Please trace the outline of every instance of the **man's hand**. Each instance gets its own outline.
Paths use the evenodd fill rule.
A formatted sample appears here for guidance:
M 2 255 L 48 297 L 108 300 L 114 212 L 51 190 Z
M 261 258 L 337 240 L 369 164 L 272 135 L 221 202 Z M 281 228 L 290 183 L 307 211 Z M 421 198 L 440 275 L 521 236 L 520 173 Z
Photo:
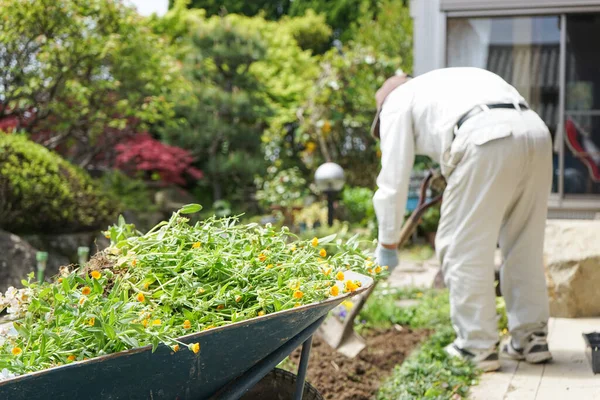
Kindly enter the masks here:
M 398 255 L 396 247 L 391 245 L 378 244 L 377 248 L 375 252 L 375 262 L 380 265 L 389 267 L 390 271 L 394 269 L 399 263 Z

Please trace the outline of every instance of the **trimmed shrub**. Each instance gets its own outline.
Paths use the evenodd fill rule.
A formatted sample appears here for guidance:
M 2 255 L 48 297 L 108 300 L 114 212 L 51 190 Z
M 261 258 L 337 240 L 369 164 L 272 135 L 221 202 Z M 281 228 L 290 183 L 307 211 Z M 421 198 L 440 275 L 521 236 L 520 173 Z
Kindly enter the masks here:
M 6 134 L 0 133 L 0 228 L 15 233 L 63 233 L 99 229 L 113 220 L 116 214 L 117 203 L 110 197 L 104 194 L 86 172 L 63 159 L 58 155 L 20 135 Z

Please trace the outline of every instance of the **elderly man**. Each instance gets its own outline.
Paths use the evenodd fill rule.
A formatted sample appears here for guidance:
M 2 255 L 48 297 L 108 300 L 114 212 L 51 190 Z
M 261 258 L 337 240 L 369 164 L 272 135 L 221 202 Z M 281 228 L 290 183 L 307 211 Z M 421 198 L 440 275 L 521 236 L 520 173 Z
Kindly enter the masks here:
M 447 182 L 436 241 L 436 248 L 450 293 L 451 317 L 457 336 L 456 341 L 445 349 L 449 355 L 469 359 L 485 371 L 499 370 L 497 319 L 496 315 L 493 266 L 494 252 L 499 242 L 505 261 L 501 271 L 501 289 L 505 298 L 511 336 L 500 348 L 504 356 L 539 364 L 552 358 L 546 340 L 549 311 L 543 264 L 543 245 L 548 196 L 552 181 L 552 143 L 548 129 L 536 113 L 531 110 L 517 90 L 495 74 L 478 68 L 448 68 L 433 71 L 414 78 L 403 75 L 390 78 L 377 93 L 378 112 L 373 125 L 373 135 L 381 140 L 382 166 L 377 181 L 378 189 L 373 199 L 379 224 L 379 242 L 376 252 L 377 261 L 392 268 L 398 265 L 397 245 L 406 205 L 410 174 L 416 154 L 429 156 L 438 163 Z

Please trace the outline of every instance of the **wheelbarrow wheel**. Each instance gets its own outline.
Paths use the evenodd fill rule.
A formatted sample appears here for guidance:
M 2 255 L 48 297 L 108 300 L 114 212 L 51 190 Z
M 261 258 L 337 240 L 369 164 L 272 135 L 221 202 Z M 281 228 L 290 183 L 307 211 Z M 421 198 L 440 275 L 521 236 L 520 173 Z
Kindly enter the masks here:
M 295 392 L 297 375 L 281 369 L 275 368 L 241 398 L 241 400 L 292 400 Z M 323 400 L 321 394 L 311 385 L 305 381 L 303 397 L 303 400 Z

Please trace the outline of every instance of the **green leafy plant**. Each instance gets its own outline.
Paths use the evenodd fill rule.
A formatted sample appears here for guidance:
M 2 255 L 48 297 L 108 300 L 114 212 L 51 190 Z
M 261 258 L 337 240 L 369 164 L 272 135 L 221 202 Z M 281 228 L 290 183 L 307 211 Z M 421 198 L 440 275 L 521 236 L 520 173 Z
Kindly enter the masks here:
M 308 188 L 306 180 L 303 177 L 298 167 L 283 170 L 279 170 L 274 166 L 270 166 L 267 171 L 267 175 L 265 178 L 258 176 L 255 180 L 255 185 L 259 188 L 256 193 L 256 198 L 261 206 L 267 208 L 273 206 L 277 206 L 286 209 L 302 206 L 304 198 L 308 193 Z
M 110 170 L 103 175 L 101 181 L 105 189 L 114 195 L 114 196 L 121 204 L 120 210 L 128 210 L 142 212 L 155 211 L 159 208 L 153 201 L 153 196 L 152 192 L 146 183 L 140 179 L 131 178 L 119 170 Z
M 420 226 L 423 231 L 428 233 L 432 232 L 436 232 L 439 224 L 440 216 L 440 206 L 434 206 L 427 210 L 424 214 Z
M 0 333 L 0 368 L 6 368 L 10 374 L 22 374 L 101 355 L 152 344 L 154 351 L 161 343 L 176 351 L 185 346 L 196 354 L 200 351 L 198 343 L 186 345 L 177 339 L 186 334 L 214 328 L 319 301 L 358 289 L 361 283 L 345 278 L 344 273 L 349 270 L 366 273 L 373 263 L 368 261 L 355 240 L 338 243 L 335 236 L 300 241 L 286 228 L 277 231 L 271 226 L 239 225 L 236 218 L 213 218 L 191 225 L 188 216 L 201 210 L 198 204 L 189 204 L 143 235 L 122 218 L 105 232 L 111 241 L 110 247 L 92 258 L 82 269 L 70 271 L 64 267 L 56 282 L 37 284 L 25 280 L 23 289 L 9 288 L 5 296 L 0 296 L 0 309 L 7 308 L 17 334 Z M 383 271 L 373 277 L 386 276 Z M 334 247 L 339 251 L 329 254 Z
M 98 229 L 106 225 L 115 216 L 118 205 L 116 200 L 102 191 L 99 184 L 93 181 L 86 172 L 74 166 L 56 154 L 18 134 L 5 134 L 0 131 L 0 227 L 13 233 L 56 233 Z
M 342 194 L 342 202 L 348 213 L 348 217 L 351 222 L 362 224 L 369 220 L 373 219 L 375 216 L 373 201 L 372 201 L 374 193 L 371 189 L 364 187 L 346 187 Z
M 328 221 L 328 211 L 327 204 L 323 202 L 315 202 L 294 212 L 294 223 L 297 225 L 302 225 L 310 231 L 316 231 L 318 227 L 323 227 L 327 225 Z M 339 221 L 335 221 L 339 224 Z

